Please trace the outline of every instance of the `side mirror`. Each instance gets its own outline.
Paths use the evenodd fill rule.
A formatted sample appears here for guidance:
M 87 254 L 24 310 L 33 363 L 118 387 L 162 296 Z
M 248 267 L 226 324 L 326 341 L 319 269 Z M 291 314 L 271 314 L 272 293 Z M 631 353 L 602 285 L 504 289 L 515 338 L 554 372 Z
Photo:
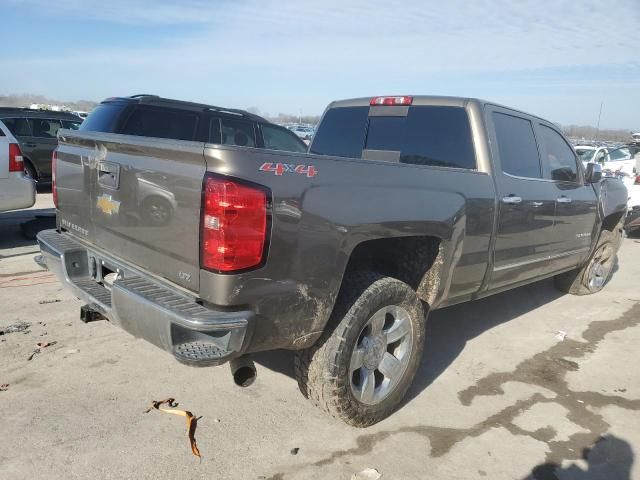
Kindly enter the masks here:
M 601 181 L 602 177 L 602 165 L 595 163 L 588 163 L 586 169 L 586 181 L 589 183 L 597 183 Z

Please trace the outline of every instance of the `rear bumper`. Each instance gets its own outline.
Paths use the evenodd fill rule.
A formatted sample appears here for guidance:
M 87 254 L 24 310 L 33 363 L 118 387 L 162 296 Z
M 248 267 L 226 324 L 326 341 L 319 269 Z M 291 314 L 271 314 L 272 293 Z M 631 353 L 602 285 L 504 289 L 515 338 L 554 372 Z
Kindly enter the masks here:
M 182 363 L 197 366 L 218 365 L 242 354 L 245 349 L 253 323 L 254 315 L 252 311 L 225 311 L 209 308 L 199 303 L 197 298 L 152 277 L 110 256 L 87 247 L 69 235 L 52 230 L 46 230 L 39 233 L 37 237 L 42 254 L 36 261 L 54 273 L 62 283 L 78 297 L 111 321 L 135 336 L 146 340 L 171 353 Z M 118 275 L 110 290 L 105 287 L 101 277 L 105 268 Z
M 22 173 L 9 173 L 9 177 L 0 179 L 0 211 L 7 211 L 28 208 L 34 205 L 36 197 L 36 184 L 34 180 Z

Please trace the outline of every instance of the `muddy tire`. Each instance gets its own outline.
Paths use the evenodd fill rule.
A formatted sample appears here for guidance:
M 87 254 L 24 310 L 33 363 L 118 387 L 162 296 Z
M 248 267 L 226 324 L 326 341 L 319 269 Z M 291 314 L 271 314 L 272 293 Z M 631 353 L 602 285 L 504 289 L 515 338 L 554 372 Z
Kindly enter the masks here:
M 597 246 L 589 260 L 581 267 L 561 274 L 554 277 L 555 286 L 561 291 L 575 295 L 586 295 L 599 292 L 606 284 L 612 275 L 615 265 L 617 252 L 619 248 L 622 236 L 621 229 L 616 228 L 613 232 L 606 230 L 601 231 Z
M 356 272 L 345 278 L 334 310 L 324 333 L 314 346 L 296 353 L 295 362 L 295 372 L 301 392 L 313 403 L 333 416 L 355 427 L 366 427 L 374 424 L 390 415 L 400 404 L 413 380 L 422 356 L 425 332 L 425 314 L 421 302 L 409 285 L 396 279 L 369 272 Z

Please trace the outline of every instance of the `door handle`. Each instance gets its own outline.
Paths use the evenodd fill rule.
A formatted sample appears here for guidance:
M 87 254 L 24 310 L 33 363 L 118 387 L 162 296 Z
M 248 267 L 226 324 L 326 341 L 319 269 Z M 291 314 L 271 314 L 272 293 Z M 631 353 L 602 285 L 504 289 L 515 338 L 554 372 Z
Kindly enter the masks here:
M 509 204 L 518 204 L 522 202 L 522 198 L 518 196 L 513 195 L 509 195 L 509 196 L 502 197 L 502 203 Z
M 572 202 L 572 198 L 566 196 L 562 196 L 556 199 L 557 203 L 559 203 L 568 204 Z
M 543 206 L 544 202 L 536 201 L 531 202 L 531 204 L 534 207 L 539 207 Z

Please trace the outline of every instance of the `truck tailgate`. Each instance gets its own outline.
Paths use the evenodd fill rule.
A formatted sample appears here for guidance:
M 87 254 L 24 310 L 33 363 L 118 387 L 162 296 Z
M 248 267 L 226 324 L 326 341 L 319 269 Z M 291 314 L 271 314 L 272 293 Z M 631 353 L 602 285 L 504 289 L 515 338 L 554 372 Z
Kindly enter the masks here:
M 103 249 L 118 258 L 194 291 L 199 289 L 199 233 L 202 181 L 205 172 L 204 147 L 203 143 L 139 137 L 115 134 L 61 131 L 57 155 L 56 184 L 58 195 L 58 225 L 93 246 Z

